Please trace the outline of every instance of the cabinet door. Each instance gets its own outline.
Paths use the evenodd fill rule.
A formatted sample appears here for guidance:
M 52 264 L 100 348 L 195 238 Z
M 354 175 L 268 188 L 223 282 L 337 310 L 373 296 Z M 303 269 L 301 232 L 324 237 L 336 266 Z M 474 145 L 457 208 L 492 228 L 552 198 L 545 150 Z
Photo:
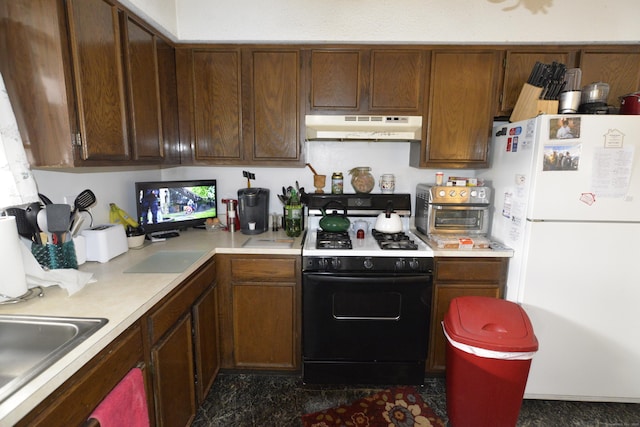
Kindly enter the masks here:
M 258 284 L 239 284 L 233 286 L 233 304 L 234 348 L 235 366 L 242 367 L 293 368 L 296 366 L 295 359 L 296 352 L 292 345 L 296 342 L 294 335 L 295 321 L 294 285 Z
M 243 160 L 240 64 L 240 55 L 238 50 L 193 50 L 189 70 L 191 74 L 187 77 L 192 80 L 191 93 L 194 101 L 189 111 L 193 114 L 193 126 L 194 156 L 196 161 L 216 161 L 220 163 Z
M 580 59 L 580 67 L 582 71 L 582 85 L 584 86 L 596 82 L 604 82 L 609 84 L 610 88 L 609 94 L 607 100 L 608 104 L 619 107 L 620 105 L 619 97 L 640 90 L 640 51 L 633 52 L 627 47 L 625 50 L 616 51 L 606 50 L 585 50 L 581 52 Z
M 156 422 L 157 426 L 177 427 L 190 425 L 195 417 L 196 409 L 196 403 L 194 385 L 195 378 L 193 360 L 191 325 L 191 315 L 187 314 L 176 324 L 174 328 L 161 339 L 151 350 L 151 359 L 154 382 L 154 393 L 156 404 Z
M 220 367 L 219 340 L 219 328 L 217 304 L 217 287 L 214 285 L 195 303 L 193 308 L 195 365 L 197 381 L 196 388 L 198 404 L 201 404 L 204 400 L 215 379 Z
M 536 62 L 550 64 L 554 61 L 564 64 L 569 68 L 575 67 L 575 52 L 567 50 L 555 50 L 551 51 L 541 50 L 507 50 L 505 60 L 504 79 L 500 107 L 498 111 L 498 115 L 506 116 L 510 115 L 517 101 L 524 84 L 526 83 Z
M 356 112 L 360 109 L 361 92 L 364 87 L 361 77 L 361 66 L 363 58 L 362 50 L 311 50 L 310 83 L 310 109 L 331 111 L 342 110 Z
M 432 58 L 427 140 L 422 165 L 427 167 L 466 168 L 486 167 L 488 163 L 487 155 L 495 108 L 500 55 L 499 51 L 435 51 Z
M 384 112 L 413 113 L 422 114 L 422 108 L 426 55 L 424 51 L 418 50 L 410 50 L 391 49 L 387 50 L 372 50 L 371 55 L 369 110 L 373 112 L 379 111 Z
M 127 67 L 129 82 L 130 125 L 134 160 L 152 160 L 161 161 L 164 156 L 164 147 L 162 135 L 160 101 L 158 74 L 158 64 L 156 52 L 156 36 L 129 17 L 127 21 Z
M 253 162 L 301 162 L 299 117 L 300 113 L 300 62 L 298 50 L 247 50 L 244 63 L 246 67 L 244 81 L 248 87 L 244 95 L 247 130 L 245 134 L 245 143 L 246 157 Z
M 181 149 L 180 142 L 178 105 L 176 59 L 175 48 L 157 36 L 156 41 L 158 68 L 158 74 L 161 114 L 162 133 L 164 148 L 164 164 L 175 164 L 180 163 Z
M 477 285 L 463 284 L 439 285 L 435 285 L 431 321 L 431 330 L 429 340 L 427 363 L 427 371 L 436 372 L 444 370 L 446 365 L 446 340 L 442 328 L 442 322 L 449 308 L 450 302 L 455 298 L 461 296 L 480 296 L 500 298 L 500 290 L 499 286 Z
M 81 159 L 86 160 L 100 160 L 121 161 L 130 159 L 129 142 L 125 98 L 119 18 L 119 12 L 115 5 L 106 0 L 68 0 L 69 26 L 79 127 L 82 146 Z

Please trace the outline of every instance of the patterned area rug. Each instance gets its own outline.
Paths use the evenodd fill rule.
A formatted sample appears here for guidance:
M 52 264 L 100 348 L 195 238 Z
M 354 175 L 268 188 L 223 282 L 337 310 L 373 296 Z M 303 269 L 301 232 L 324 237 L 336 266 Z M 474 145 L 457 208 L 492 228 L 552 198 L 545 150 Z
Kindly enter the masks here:
M 302 415 L 303 427 L 326 427 L 337 426 L 360 427 L 445 427 L 444 423 L 424 402 L 414 387 L 401 387 L 382 391 L 349 404 L 313 413 Z

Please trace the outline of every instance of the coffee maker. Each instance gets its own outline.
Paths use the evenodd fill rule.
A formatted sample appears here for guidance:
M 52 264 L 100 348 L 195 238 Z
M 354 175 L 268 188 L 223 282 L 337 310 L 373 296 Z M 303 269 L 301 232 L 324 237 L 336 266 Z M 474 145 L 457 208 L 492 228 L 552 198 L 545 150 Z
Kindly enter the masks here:
M 240 231 L 244 234 L 259 234 L 268 230 L 269 210 L 269 190 L 264 188 L 246 188 L 238 190 L 238 201 L 240 224 Z

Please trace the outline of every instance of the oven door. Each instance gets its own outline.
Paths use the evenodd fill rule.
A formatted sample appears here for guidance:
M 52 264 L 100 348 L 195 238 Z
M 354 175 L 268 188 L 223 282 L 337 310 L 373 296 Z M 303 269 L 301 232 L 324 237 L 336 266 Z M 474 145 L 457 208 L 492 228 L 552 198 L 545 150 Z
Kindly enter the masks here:
M 480 234 L 484 235 L 488 233 L 489 208 L 485 206 L 459 206 L 430 204 L 428 212 L 429 224 L 429 234 Z
M 430 275 L 407 275 L 387 274 L 367 275 L 363 273 L 349 274 L 305 272 L 303 276 L 303 356 L 305 360 L 344 361 L 425 361 L 429 328 L 432 288 L 432 279 Z

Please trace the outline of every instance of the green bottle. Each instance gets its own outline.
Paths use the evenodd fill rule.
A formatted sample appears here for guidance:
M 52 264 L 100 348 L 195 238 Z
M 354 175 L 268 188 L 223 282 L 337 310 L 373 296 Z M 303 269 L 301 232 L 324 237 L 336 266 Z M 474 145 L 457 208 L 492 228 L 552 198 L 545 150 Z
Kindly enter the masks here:
M 302 231 L 302 207 L 297 190 L 292 189 L 290 198 L 287 205 L 285 207 L 285 231 L 287 236 L 292 237 L 299 237 Z

